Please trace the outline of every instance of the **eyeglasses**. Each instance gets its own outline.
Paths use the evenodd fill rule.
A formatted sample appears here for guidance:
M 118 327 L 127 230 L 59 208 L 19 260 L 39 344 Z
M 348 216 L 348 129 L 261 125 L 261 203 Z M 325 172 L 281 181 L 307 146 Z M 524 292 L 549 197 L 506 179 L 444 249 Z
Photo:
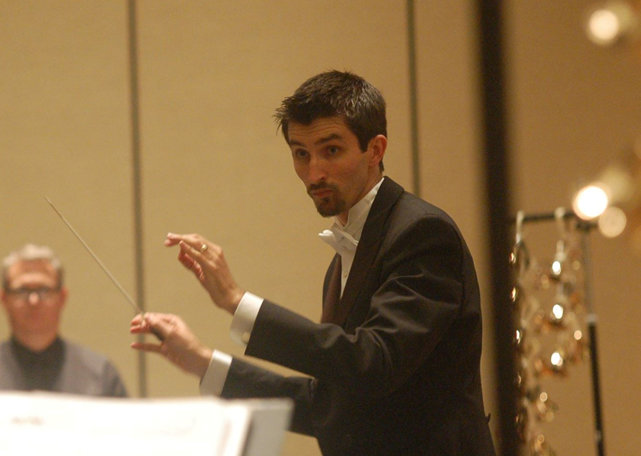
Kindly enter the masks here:
M 19 301 L 26 302 L 28 301 L 32 293 L 35 293 L 38 297 L 39 300 L 44 302 L 53 300 L 57 294 L 60 290 L 59 286 L 56 288 L 46 287 L 39 287 L 37 288 L 26 288 L 6 289 L 7 293 L 15 299 Z

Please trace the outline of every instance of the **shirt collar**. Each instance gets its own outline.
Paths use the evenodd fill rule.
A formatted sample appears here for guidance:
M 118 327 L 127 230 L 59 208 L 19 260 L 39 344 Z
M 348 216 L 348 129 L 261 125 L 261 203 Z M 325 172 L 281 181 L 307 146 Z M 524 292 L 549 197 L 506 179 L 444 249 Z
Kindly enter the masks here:
M 330 229 L 325 230 L 319 234 L 320 238 L 329 244 L 340 254 L 355 250 L 360 239 L 365 222 L 383 179 L 381 179 L 367 194 L 348 211 L 348 215 L 347 224 L 343 225 L 337 217 L 334 218 L 334 222 Z
M 371 207 L 383 180 L 382 178 L 362 199 L 349 209 L 348 214 L 347 224 L 343 225 L 336 216 L 334 219 L 334 223 L 340 228 L 346 232 L 357 241 L 359 241 L 362 233 L 363 228 Z

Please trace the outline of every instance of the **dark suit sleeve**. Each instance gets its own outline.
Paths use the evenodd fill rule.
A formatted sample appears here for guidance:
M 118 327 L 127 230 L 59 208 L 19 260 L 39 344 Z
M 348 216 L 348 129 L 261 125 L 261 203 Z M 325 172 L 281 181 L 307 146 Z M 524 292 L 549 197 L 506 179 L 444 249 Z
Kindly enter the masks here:
M 315 383 L 312 378 L 292 376 L 288 377 L 277 374 L 237 358 L 233 358 L 221 396 L 225 398 L 266 398 L 281 397 L 288 398 L 294 401 L 294 413 L 292 419 L 291 430 L 297 432 L 310 435 L 314 434 L 310 424 L 311 401 Z
M 363 312 L 365 316 L 362 324 L 350 331 L 333 324 L 318 324 L 268 301 L 264 302 L 258 315 L 246 353 L 287 367 L 309 375 L 322 382 L 373 398 L 389 395 L 426 361 L 460 311 L 463 290 L 462 269 L 462 245 L 457 231 L 443 219 L 436 217 L 426 217 L 411 224 L 400 224 L 396 230 L 390 230 L 359 296 L 364 302 L 356 302 L 353 312 Z

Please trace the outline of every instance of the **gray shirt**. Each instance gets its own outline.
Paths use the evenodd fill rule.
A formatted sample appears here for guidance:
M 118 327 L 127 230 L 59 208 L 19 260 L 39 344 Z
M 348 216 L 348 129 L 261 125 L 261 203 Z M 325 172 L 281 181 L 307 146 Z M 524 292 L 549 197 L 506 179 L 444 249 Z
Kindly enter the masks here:
M 0 390 L 42 390 L 94 396 L 127 397 L 126 389 L 114 365 L 104 356 L 80 345 L 58 338 L 50 347 L 39 353 L 33 352 L 20 344 L 13 338 L 0 344 Z

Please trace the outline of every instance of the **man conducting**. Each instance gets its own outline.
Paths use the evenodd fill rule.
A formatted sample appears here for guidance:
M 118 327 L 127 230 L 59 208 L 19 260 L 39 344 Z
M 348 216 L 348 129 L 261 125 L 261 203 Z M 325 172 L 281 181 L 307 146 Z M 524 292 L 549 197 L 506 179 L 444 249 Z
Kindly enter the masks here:
M 168 314 L 146 314 L 132 319 L 132 333 L 156 332 L 161 338 L 160 343 L 132 343 L 133 348 L 161 353 L 178 366 L 201 378 L 201 391 L 229 398 L 264 397 L 287 397 L 294 400 L 293 431 L 315 436 L 324 455 L 494 455 L 494 451 L 483 403 L 480 378 L 481 316 L 478 284 L 471 255 L 455 223 L 443 211 L 410 194 L 383 173 L 383 158 L 387 148 L 385 102 L 379 91 L 362 78 L 348 72 L 328 71 L 305 81 L 278 109 L 275 116 L 291 151 L 294 168 L 322 217 L 335 217 L 332 227 L 320 236 L 337 251 L 324 280 L 322 318 L 319 324 L 240 288 L 233 279 L 220 246 L 197 234 L 168 234 L 164 245 L 179 246 L 179 261 L 194 274 L 216 305 L 232 314 L 231 334 L 246 345 L 245 354 L 296 370 L 305 376 L 283 376 L 203 346 L 179 317 Z
M 127 396 L 126 389 L 115 367 L 102 355 L 60 337 L 59 332 L 60 317 L 68 294 L 63 282 L 63 267 L 51 248 L 28 244 L 6 257 L 3 262 L 3 286 L 1 300 L 7 315 L 11 333 L 10 339 L 0 344 L 0 390 L 42 390 L 86 395 L 123 397 Z

